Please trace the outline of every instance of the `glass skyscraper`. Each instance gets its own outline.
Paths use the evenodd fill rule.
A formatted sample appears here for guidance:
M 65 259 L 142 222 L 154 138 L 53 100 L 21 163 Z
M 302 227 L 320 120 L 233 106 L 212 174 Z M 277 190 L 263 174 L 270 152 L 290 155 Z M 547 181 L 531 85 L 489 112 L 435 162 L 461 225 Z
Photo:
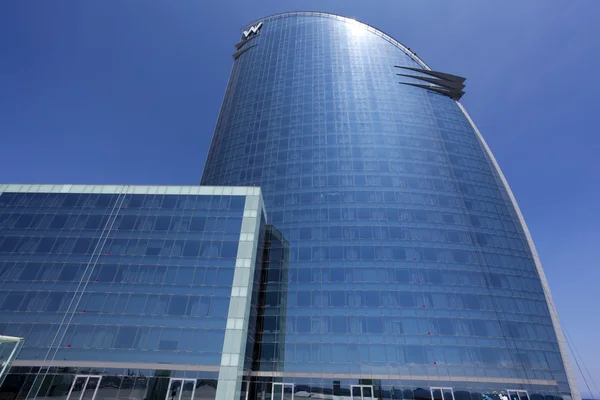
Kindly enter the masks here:
M 260 338 L 255 342 L 253 368 L 245 371 L 241 395 L 251 399 L 315 398 L 472 400 L 509 399 L 513 400 L 580 399 L 556 313 L 538 256 L 514 197 L 485 141 L 458 100 L 463 95 L 464 78 L 430 69 L 417 55 L 383 32 L 355 20 L 324 13 L 300 12 L 275 15 L 258 20 L 245 27 L 233 53 L 234 63 L 202 179 L 204 185 L 261 186 L 269 221 L 286 240 L 286 272 L 270 274 L 260 308 Z

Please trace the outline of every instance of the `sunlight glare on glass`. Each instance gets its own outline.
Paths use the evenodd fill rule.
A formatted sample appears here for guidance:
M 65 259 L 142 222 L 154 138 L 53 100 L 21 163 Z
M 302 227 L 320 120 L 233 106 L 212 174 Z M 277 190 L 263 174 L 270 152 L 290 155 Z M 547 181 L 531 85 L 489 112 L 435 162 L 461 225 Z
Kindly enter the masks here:
M 363 24 L 355 20 L 349 20 L 347 21 L 350 33 L 354 37 L 366 35 L 367 31 L 363 25 Z

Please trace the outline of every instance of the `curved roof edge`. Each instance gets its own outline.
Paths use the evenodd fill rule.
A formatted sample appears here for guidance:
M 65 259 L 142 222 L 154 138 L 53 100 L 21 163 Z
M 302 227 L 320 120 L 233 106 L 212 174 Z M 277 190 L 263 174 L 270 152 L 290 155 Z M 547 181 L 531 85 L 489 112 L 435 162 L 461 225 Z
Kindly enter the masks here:
M 397 47 L 416 62 L 421 65 L 424 69 L 431 70 L 431 68 L 421 59 L 414 53 L 401 43 L 386 33 L 372 26 L 357 20 L 336 14 L 314 11 L 296 11 L 294 12 L 287 12 L 270 15 L 255 20 L 246 25 L 245 27 L 254 25 L 256 23 L 267 20 L 281 18 L 298 15 L 309 16 L 318 16 L 336 19 L 344 21 L 350 21 L 361 24 L 363 26 L 369 31 L 381 37 L 392 44 Z

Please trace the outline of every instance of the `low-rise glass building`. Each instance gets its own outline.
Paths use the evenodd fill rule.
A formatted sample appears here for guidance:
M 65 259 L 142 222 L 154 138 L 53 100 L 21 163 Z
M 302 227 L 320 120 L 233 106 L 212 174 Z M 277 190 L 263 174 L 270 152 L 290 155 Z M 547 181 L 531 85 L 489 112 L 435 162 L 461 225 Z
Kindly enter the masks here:
M 252 346 L 257 310 L 250 306 L 258 297 L 256 276 L 260 275 L 266 221 L 260 188 L 146 186 L 0 185 L 0 334 L 24 337 L 24 344 L 0 388 L 0 399 L 50 398 L 73 399 L 213 399 L 221 389 L 221 398 L 232 398 L 240 372 L 246 362 L 246 345 Z

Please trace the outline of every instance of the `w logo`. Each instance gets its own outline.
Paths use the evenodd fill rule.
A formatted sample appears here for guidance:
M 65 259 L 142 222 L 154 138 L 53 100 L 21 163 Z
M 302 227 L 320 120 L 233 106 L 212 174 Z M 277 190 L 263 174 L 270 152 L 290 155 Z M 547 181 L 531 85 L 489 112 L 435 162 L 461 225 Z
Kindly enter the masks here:
M 250 27 L 248 30 L 244 31 L 243 32 L 243 39 L 247 39 L 248 38 L 252 35 L 256 35 L 262 26 L 264 24 L 261 22 L 255 26 Z

